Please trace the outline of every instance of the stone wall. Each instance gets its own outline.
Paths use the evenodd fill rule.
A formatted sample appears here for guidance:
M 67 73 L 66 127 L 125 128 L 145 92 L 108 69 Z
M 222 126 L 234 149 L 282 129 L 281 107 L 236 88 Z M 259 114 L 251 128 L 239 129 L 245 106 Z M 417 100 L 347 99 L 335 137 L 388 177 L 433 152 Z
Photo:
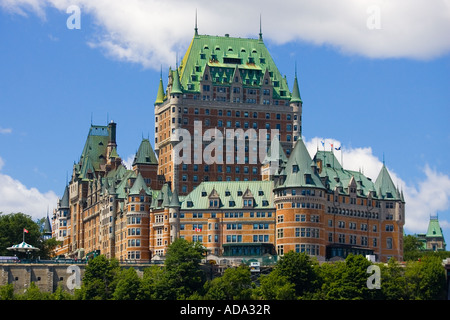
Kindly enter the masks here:
M 28 264 L 20 263 L 0 263 L 0 286 L 12 283 L 14 286 L 14 292 L 19 294 L 23 293 L 30 285 L 33 281 L 42 292 L 53 292 L 60 286 L 62 286 L 64 290 L 70 293 L 74 293 L 75 283 L 75 278 L 74 269 L 79 270 L 80 276 L 80 285 L 81 285 L 85 270 L 87 264 L 53 263 L 49 264 L 45 263 Z M 142 277 L 144 268 L 149 267 L 149 264 L 128 264 L 126 265 L 122 265 L 122 268 L 127 268 L 134 267 L 139 277 Z
M 53 292 L 61 285 L 65 291 L 73 293 L 73 287 L 71 284 L 74 277 L 70 278 L 73 274 L 72 270 L 68 269 L 71 264 L 9 264 L 0 264 L 0 286 L 12 283 L 14 286 L 14 291 L 17 293 L 22 293 L 30 286 L 31 282 L 35 283 L 41 291 L 48 292 Z M 80 280 L 82 279 L 86 265 L 80 264 L 76 264 L 80 269 Z

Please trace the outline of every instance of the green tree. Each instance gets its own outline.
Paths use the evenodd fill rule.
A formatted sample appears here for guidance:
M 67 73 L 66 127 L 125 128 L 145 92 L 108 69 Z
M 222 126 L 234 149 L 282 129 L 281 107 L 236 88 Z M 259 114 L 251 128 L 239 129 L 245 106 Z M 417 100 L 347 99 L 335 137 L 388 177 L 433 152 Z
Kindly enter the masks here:
M 204 273 L 200 268 L 200 263 L 205 250 L 201 243 L 197 242 L 190 242 L 181 238 L 177 238 L 168 248 L 165 262 L 164 283 L 166 288 L 160 288 L 159 292 L 163 292 L 167 299 L 185 299 L 192 295 L 193 293 L 202 288 L 205 281 L 205 277 Z
M 0 286 L 0 300 L 13 300 L 15 299 L 14 288 L 13 283 L 2 286 Z
M 163 291 L 165 287 L 164 282 L 165 281 L 164 270 L 161 266 L 151 266 L 144 269 L 143 275 L 138 296 L 138 300 L 151 300 L 162 299 L 165 295 Z
M 420 261 L 412 261 L 408 263 L 405 273 L 407 293 L 409 299 L 418 300 L 439 300 L 445 298 L 445 287 L 446 283 L 445 272 L 441 259 L 437 256 L 427 256 L 420 259 Z
M 118 300 L 137 300 L 140 290 L 141 281 L 135 269 L 133 268 L 129 268 L 122 271 L 119 276 L 115 290 L 113 295 L 113 299 Z
M 286 277 L 288 281 L 294 284 L 297 297 L 309 293 L 314 292 L 317 287 L 318 283 L 316 268 L 317 263 L 310 258 L 306 253 L 299 253 L 292 251 L 290 251 L 278 260 L 275 268 L 279 271 L 279 274 Z
M 62 285 L 59 285 L 55 291 L 50 296 L 50 300 L 73 300 L 74 298 L 74 296 L 68 292 L 63 289 Z
M 44 241 L 41 241 L 38 246 L 40 248 L 39 255 L 42 259 L 48 259 L 52 258 L 54 250 L 60 243 L 61 245 L 61 241 L 57 241 L 55 238 L 51 238 Z
M 257 296 L 265 300 L 291 300 L 296 299 L 295 292 L 295 285 L 288 280 L 287 276 L 280 274 L 280 269 L 275 269 L 267 275 L 260 275 L 260 286 L 254 290 Z
M 120 272 L 120 267 L 117 259 L 107 259 L 104 255 L 100 255 L 92 259 L 91 259 L 86 267 L 82 282 L 82 287 L 78 293 L 77 297 L 86 300 L 107 300 L 112 298 L 118 279 L 118 275 Z
M 41 233 L 38 224 L 32 220 L 30 216 L 21 213 L 1 214 L 0 212 L 0 255 L 6 256 L 14 254 L 14 253 L 6 249 L 15 244 L 22 243 L 24 234 L 23 232 L 24 228 L 28 230 L 28 233 L 25 233 L 25 242 L 36 247 L 40 248 L 40 241 Z M 26 258 L 26 253 L 17 253 L 18 257 Z
M 20 297 L 21 300 L 48 300 L 50 297 L 50 293 L 46 292 L 41 292 L 40 288 L 34 283 L 36 282 L 31 282 L 30 285 Z
M 423 251 L 420 250 L 422 246 L 422 244 L 417 237 L 418 236 L 410 235 L 406 235 L 403 239 L 403 259 L 406 261 L 416 261 L 423 255 Z
M 385 300 L 402 300 L 407 299 L 406 290 L 406 280 L 404 274 L 404 269 L 395 259 L 392 258 L 388 261 L 387 265 L 383 264 L 379 264 L 381 275 L 381 298 Z
M 249 267 L 245 265 L 242 265 L 236 268 L 227 268 L 222 276 L 206 282 L 204 287 L 206 292 L 204 298 L 211 300 L 249 300 L 252 295 L 252 287 L 251 273 Z
M 372 299 L 376 293 L 376 289 L 372 290 L 367 288 L 367 280 L 370 275 L 367 273 L 367 269 L 371 264 L 366 258 L 361 255 L 357 255 L 349 254 L 344 262 L 338 262 L 331 264 L 323 264 L 320 269 L 321 274 L 320 274 L 322 286 L 320 291 L 316 296 L 316 298 L 335 300 L 349 300 Z

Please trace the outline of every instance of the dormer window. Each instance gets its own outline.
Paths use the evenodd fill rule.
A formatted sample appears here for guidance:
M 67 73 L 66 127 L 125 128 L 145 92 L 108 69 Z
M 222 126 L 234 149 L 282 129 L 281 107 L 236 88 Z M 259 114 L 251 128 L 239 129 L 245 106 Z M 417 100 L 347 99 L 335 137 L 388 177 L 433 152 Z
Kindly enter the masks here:
M 252 207 L 254 206 L 254 202 L 253 199 L 244 199 L 243 202 L 243 206 L 249 208 L 247 207 Z
M 193 206 L 193 202 L 191 201 L 187 201 L 187 206 L 188 208 L 192 208 Z
M 298 165 L 293 165 L 292 169 L 292 173 L 296 173 L 300 170 L 299 169 Z
M 217 199 L 210 199 L 209 203 L 209 207 L 212 208 L 218 208 L 219 206 L 219 200 Z

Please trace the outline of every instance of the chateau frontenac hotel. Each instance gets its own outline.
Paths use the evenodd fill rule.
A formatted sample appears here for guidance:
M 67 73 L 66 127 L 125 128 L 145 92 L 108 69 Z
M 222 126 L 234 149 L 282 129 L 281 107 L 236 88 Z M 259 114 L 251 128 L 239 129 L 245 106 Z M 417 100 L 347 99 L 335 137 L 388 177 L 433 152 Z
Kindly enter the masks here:
M 393 257 L 401 262 L 403 253 L 403 227 L 405 220 L 405 202 L 402 193 L 395 186 L 384 164 L 375 181 L 358 172 L 343 168 L 332 151 L 318 151 L 311 157 L 302 138 L 302 101 L 296 74 L 291 88 L 276 66 L 264 43 L 261 32 L 256 40 L 219 36 L 199 35 L 196 27 L 194 36 L 182 60 L 173 70 L 169 68 L 167 85 L 161 76 L 154 105 L 155 123 L 154 149 L 149 139 L 142 139 L 131 168 L 127 168 L 118 154 L 116 135 L 121 130 L 114 121 L 104 126 L 91 125 L 79 161 L 74 164 L 72 175 L 54 212 L 52 222 L 53 237 L 61 242 L 54 255 L 80 258 L 100 253 L 124 261 L 148 261 L 164 258 L 168 246 L 177 238 L 202 242 L 211 259 L 240 258 L 245 259 L 284 255 L 289 251 L 304 252 L 322 261 L 344 258 L 350 253 L 376 256 L 375 260 L 384 262 Z M 208 153 L 215 139 L 180 140 L 173 137 L 182 130 L 194 136 L 202 135 L 210 128 L 237 143 L 231 147 L 226 143 L 215 144 L 215 162 L 197 158 Z M 264 158 L 255 156 L 255 139 L 266 140 L 268 147 L 278 138 L 278 148 L 270 148 Z M 183 154 L 177 153 L 178 144 L 184 144 Z M 265 130 L 263 135 L 245 134 Z M 203 131 L 198 133 L 198 123 Z

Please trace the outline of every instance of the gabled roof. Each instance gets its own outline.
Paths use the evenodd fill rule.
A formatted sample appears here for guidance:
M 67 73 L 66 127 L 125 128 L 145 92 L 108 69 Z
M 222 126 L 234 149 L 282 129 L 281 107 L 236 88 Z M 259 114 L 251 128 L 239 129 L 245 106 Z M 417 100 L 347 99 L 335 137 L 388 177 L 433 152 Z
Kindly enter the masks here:
M 208 209 L 210 204 L 209 200 L 220 198 L 220 209 L 238 209 L 243 208 L 243 200 L 245 192 L 252 194 L 254 202 L 253 207 L 256 209 L 274 209 L 273 198 L 273 181 L 210 181 L 208 182 L 203 182 L 183 199 L 181 206 L 181 209 L 186 210 L 203 210 Z M 234 201 L 235 205 L 230 207 L 230 201 Z M 188 202 L 191 202 L 192 206 L 188 206 Z M 268 202 L 263 204 L 263 201 L 267 201 Z
M 116 192 L 118 200 L 119 199 L 123 199 L 127 198 L 128 180 L 128 179 L 133 178 L 137 178 L 137 177 L 134 171 L 130 170 L 127 170 L 120 181 L 116 186 L 115 192 Z
M 148 188 L 141 174 L 139 172 L 137 176 L 137 177 L 132 186 L 129 192 L 130 195 L 138 195 L 140 194 L 142 190 L 148 195 L 152 195 L 151 190 L 149 187 Z

